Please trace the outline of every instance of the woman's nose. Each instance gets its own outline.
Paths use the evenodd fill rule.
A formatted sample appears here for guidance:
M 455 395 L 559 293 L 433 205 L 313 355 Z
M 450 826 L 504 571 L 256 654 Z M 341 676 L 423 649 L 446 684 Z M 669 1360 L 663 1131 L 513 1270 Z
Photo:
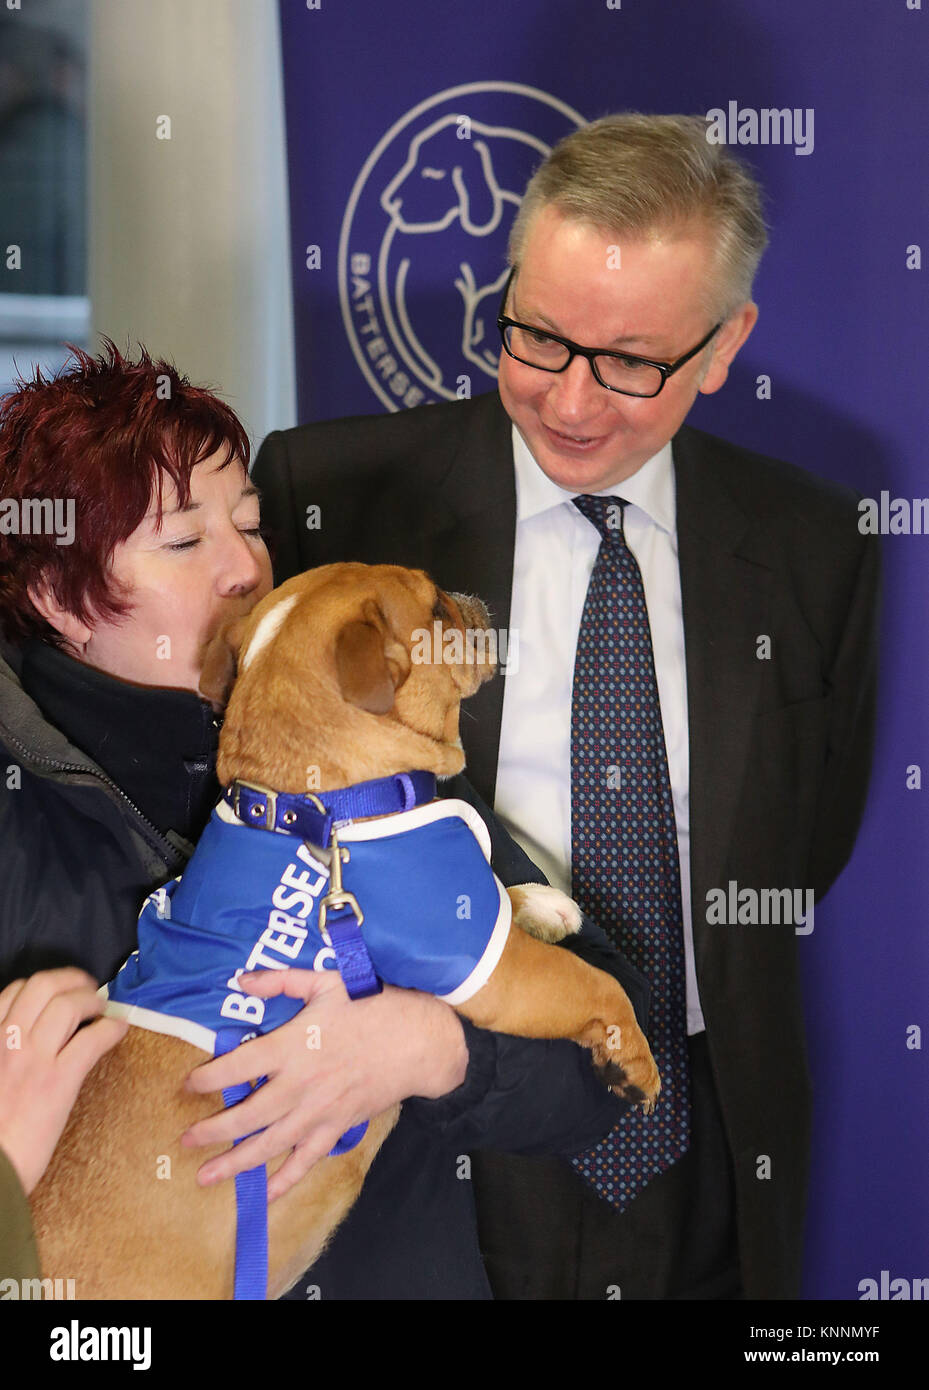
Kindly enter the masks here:
M 230 539 L 220 583 L 223 591 L 228 594 L 248 594 L 265 580 L 267 592 L 271 589 L 270 562 L 264 544 L 256 545 L 254 540 L 236 529 L 235 537 Z

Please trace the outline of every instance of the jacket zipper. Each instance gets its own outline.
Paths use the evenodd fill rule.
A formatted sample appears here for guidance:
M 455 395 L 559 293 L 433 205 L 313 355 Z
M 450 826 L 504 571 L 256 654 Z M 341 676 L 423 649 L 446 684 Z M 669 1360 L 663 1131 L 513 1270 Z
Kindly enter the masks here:
M 23 752 L 28 761 L 42 763 L 60 772 L 73 773 L 93 776 L 110 788 L 120 797 L 149 831 L 166 858 L 168 865 L 182 857 L 180 851 L 167 840 L 152 822 L 148 819 L 119 786 L 102 771 L 93 767 L 62 763 L 40 754 L 35 754 L 12 733 L 4 731 L 3 737 Z

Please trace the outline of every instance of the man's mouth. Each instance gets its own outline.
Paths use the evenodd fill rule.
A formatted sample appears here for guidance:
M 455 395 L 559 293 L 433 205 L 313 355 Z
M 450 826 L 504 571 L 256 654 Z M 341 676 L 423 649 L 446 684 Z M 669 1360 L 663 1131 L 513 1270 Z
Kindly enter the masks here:
M 560 445 L 576 449 L 584 449 L 594 447 L 599 443 L 601 437 L 571 434 L 547 426 L 543 426 L 553 439 Z

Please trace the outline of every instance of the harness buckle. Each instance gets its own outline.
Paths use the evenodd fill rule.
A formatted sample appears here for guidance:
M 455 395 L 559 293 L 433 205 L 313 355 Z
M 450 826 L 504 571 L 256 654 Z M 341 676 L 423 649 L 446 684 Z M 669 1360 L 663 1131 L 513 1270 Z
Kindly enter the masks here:
M 264 828 L 270 831 L 274 829 L 276 816 L 277 802 L 277 792 L 261 785 L 237 780 L 235 785 L 234 812 L 239 819 L 244 819 L 250 824 L 261 824 L 254 818 L 256 814 L 264 816 Z M 243 788 L 257 793 L 265 797 L 265 803 L 263 807 L 253 804 L 249 809 L 249 814 L 246 818 L 241 815 L 240 802 L 241 791 Z

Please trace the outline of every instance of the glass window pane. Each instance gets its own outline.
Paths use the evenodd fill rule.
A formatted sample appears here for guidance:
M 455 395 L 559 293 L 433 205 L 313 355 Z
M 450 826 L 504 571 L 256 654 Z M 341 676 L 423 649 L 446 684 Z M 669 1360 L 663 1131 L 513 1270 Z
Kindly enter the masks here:
M 86 82 L 90 0 L 34 0 L 18 10 L 0 9 L 0 327 L 0 393 L 8 388 L 17 368 L 27 375 L 33 362 L 55 367 L 66 358 L 65 339 L 85 346 L 90 332 L 86 277 Z

